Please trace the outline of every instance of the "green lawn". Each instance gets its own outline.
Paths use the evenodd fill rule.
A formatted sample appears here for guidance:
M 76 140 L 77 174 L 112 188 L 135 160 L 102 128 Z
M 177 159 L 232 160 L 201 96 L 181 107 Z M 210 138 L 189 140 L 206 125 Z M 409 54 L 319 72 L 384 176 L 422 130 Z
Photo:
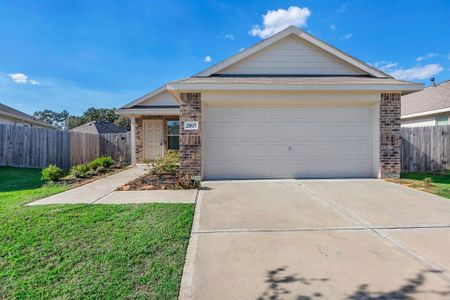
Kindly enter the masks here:
M 73 299 L 131 299 L 136 298 L 149 299 L 176 299 L 177 297 L 192 220 L 194 207 L 189 204 L 104 205 L 78 205 L 26 207 L 21 205 L 32 200 L 60 192 L 68 188 L 64 186 L 46 186 L 40 178 L 40 171 L 31 169 L 0 168 L 0 299 L 46 299 L 50 298 Z
M 450 173 L 437 174 L 419 173 L 402 173 L 400 183 L 407 185 L 411 187 L 420 189 L 450 199 Z M 431 178 L 432 180 L 431 185 L 426 185 L 424 181 L 425 178 Z

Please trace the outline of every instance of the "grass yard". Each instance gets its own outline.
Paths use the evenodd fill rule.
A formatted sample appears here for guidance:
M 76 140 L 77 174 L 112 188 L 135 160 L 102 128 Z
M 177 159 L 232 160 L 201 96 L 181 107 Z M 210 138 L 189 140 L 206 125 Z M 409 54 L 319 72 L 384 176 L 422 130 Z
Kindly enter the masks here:
M 450 199 L 450 173 L 437 174 L 419 173 L 402 173 L 400 179 L 393 179 L 392 181 L 409 187 L 414 188 L 431 193 Z M 431 178 L 431 183 L 426 182 L 425 178 Z
M 30 201 L 63 191 L 69 187 L 65 186 L 47 186 L 40 178 L 40 170 L 30 169 L 0 168 L 0 299 L 15 299 L 19 298 L 44 299 L 52 298 L 71 299 L 119 299 L 128 298 L 176 299 L 177 297 L 192 220 L 194 208 L 192 204 L 93 205 L 40 206 L 26 207 L 21 205 Z

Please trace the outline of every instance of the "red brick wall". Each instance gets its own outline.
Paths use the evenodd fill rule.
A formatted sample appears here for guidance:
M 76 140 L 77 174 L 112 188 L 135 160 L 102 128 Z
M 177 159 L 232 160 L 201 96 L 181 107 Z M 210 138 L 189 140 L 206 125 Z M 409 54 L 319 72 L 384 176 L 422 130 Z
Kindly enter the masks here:
M 381 178 L 399 177 L 401 170 L 400 152 L 401 142 L 400 132 L 401 122 L 401 97 L 400 93 L 381 93 L 380 112 L 380 172 Z
M 187 175 L 190 176 L 201 177 L 201 132 L 202 128 L 201 117 L 201 93 L 181 93 L 180 116 L 180 153 L 181 157 L 180 166 L 180 172 L 181 176 Z M 184 130 L 184 121 L 199 121 L 199 128 L 196 130 L 188 131 Z

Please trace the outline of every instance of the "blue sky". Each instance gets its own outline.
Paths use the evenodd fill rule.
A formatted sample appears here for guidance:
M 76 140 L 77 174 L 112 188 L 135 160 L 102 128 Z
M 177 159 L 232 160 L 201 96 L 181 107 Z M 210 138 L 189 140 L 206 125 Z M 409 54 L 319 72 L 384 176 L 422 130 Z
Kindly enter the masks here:
M 377 66 L 399 78 L 427 83 L 429 77 L 434 76 L 438 82 L 450 79 L 450 0 L 424 1 L 383 1 L 379 0 L 339 1 L 162 1 L 15 1 L 0 0 L 0 102 L 29 113 L 47 108 L 59 111 L 65 109 L 74 114 L 80 114 L 89 107 L 118 107 L 169 81 L 187 77 L 261 40 L 261 36 L 267 36 L 285 25 L 293 24 L 360 59 Z

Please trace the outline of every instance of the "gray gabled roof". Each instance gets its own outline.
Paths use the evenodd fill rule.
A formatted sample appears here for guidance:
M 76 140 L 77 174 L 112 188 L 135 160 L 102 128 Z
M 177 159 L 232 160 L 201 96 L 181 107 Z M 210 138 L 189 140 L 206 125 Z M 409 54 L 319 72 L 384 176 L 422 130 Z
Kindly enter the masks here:
M 30 115 L 15 109 L 4 104 L 0 103 L 0 114 L 9 118 L 15 119 L 21 122 L 26 122 L 44 127 L 51 128 L 55 128 L 57 127 L 48 123 L 37 119 Z
M 123 133 L 127 132 L 126 130 L 117 126 L 113 124 L 108 121 L 92 121 L 71 129 L 70 131 L 87 133 L 94 134 L 98 134 L 119 133 Z
M 416 92 L 402 97 L 401 110 L 402 116 L 417 114 L 423 114 L 428 112 L 432 113 L 432 111 L 448 108 L 450 108 L 450 80 L 441 83 L 436 86 L 431 86 L 427 87 L 422 91 Z

